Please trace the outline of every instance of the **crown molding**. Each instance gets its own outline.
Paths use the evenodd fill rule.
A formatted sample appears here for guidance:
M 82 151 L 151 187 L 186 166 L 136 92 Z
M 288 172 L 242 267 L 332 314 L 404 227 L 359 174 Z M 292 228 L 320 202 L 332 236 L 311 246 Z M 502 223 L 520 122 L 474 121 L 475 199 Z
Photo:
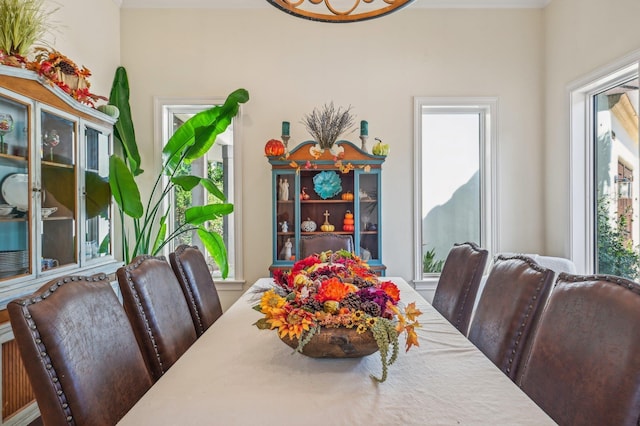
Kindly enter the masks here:
M 165 8 L 184 9 L 195 8 L 218 9 L 254 9 L 271 8 L 272 6 L 264 0 L 112 0 L 123 8 Z M 406 8 L 474 9 L 499 8 L 513 9 L 511 8 L 545 8 L 552 0 L 416 0 Z

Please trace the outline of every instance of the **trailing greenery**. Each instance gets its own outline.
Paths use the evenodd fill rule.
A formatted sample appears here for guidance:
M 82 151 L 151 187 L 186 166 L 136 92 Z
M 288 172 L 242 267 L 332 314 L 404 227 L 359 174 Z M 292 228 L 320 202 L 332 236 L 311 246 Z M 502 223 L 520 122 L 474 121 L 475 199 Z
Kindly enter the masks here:
M 371 375 L 372 378 L 378 382 L 383 382 L 386 380 L 388 372 L 388 366 L 392 365 L 396 360 L 399 352 L 398 333 L 393 322 L 385 318 L 377 318 L 375 324 L 371 329 L 379 349 L 382 366 L 382 374 L 380 378 Z M 392 351 L 389 356 L 389 348 L 391 345 Z
M 15 55 L 26 56 L 31 46 L 42 38 L 49 29 L 49 16 L 58 9 L 48 10 L 44 8 L 45 0 L 0 0 L 0 48 L 6 55 Z
M 299 339 L 299 340 L 297 348 L 294 350 L 297 352 L 302 353 L 303 349 L 306 345 L 308 343 L 312 340 L 313 336 L 317 334 L 320 330 L 321 329 L 320 325 L 315 327 L 311 327 L 305 334 L 304 332 L 301 339 Z
M 442 271 L 444 264 L 444 260 L 435 260 L 435 248 L 428 251 L 424 254 L 423 261 L 423 273 L 439 273 Z
M 632 247 L 632 241 L 627 238 L 625 232 L 627 224 L 627 218 L 623 215 L 617 215 L 612 222 L 609 214 L 610 208 L 610 200 L 604 197 L 600 197 L 597 204 L 597 224 L 598 232 L 597 237 L 598 259 L 598 273 L 614 275 L 636 280 L 640 278 L 640 252 L 637 247 Z
M 115 135 L 122 147 L 123 157 L 113 154 L 110 158 L 110 187 L 119 212 L 122 225 L 122 257 L 127 264 L 136 256 L 142 254 L 157 255 L 172 239 L 196 231 L 206 249 L 219 267 L 223 278 L 228 277 L 228 261 L 226 249 L 221 235 L 208 227 L 208 222 L 229 214 L 233 211 L 233 205 L 226 202 L 226 197 L 211 178 L 190 175 L 188 166 L 192 161 L 205 155 L 215 142 L 217 136 L 225 131 L 239 111 L 240 104 L 249 101 L 249 93 L 244 89 L 239 89 L 231 93 L 223 104 L 198 113 L 184 123 L 169 140 L 163 150 L 163 164 L 144 206 L 135 177 L 142 173 L 140 156 L 135 137 L 129 104 L 129 87 L 125 68 L 120 67 L 116 72 L 109 102 L 119 108 L 120 116 L 115 128 Z M 184 210 L 184 220 L 169 234 L 166 220 L 172 208 L 168 202 L 175 188 L 189 192 L 200 184 L 216 201 L 200 206 L 193 206 Z M 168 177 L 168 184 L 164 184 L 164 176 Z

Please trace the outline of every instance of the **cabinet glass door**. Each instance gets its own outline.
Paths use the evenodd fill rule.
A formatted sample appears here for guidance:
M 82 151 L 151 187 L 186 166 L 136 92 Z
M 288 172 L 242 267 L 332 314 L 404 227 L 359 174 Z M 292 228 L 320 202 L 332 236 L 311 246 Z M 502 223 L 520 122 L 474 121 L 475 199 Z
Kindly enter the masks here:
M 77 264 L 76 230 L 76 218 L 77 210 L 76 198 L 77 194 L 76 175 L 76 154 L 77 122 L 48 111 L 41 111 L 41 133 L 40 137 L 41 159 L 40 163 L 41 189 L 41 225 L 42 249 L 40 263 L 40 267 L 42 271 L 72 264 Z
M 295 259 L 296 251 L 295 230 L 299 222 L 296 216 L 294 197 L 298 196 L 296 192 L 295 179 L 295 174 L 282 172 L 274 174 L 275 183 L 274 184 L 277 189 L 275 193 L 276 198 L 275 225 L 274 235 L 276 236 L 274 249 L 278 260 L 283 261 L 291 261 Z
M 112 253 L 111 246 L 111 194 L 108 181 L 110 146 L 110 138 L 108 133 L 88 126 L 85 130 L 85 156 L 86 166 L 84 176 L 85 229 L 84 252 L 84 260 L 101 258 Z
M 358 199 L 359 235 L 360 255 L 363 260 L 368 261 L 377 261 L 381 260 L 379 230 L 379 206 L 380 174 L 375 172 L 370 172 L 362 173 L 358 170 Z
M 31 273 L 30 216 L 32 193 L 27 159 L 30 128 L 30 106 L 5 97 L 0 97 L 0 183 L 2 195 L 0 202 L 0 280 Z

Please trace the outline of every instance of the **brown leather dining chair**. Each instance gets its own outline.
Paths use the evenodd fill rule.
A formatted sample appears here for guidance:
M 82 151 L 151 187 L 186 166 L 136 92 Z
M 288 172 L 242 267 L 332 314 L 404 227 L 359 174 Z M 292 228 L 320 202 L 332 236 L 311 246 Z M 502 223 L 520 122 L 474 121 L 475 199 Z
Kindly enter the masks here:
M 639 425 L 640 416 L 640 284 L 620 277 L 600 275 L 585 276 L 562 273 L 558 277 L 540 321 L 518 382 L 521 387 L 553 420 L 562 425 Z
M 11 301 L 7 306 L 16 342 L 35 395 L 44 425 L 112 425 L 119 421 L 152 385 L 152 381 L 124 310 L 105 275 L 91 277 L 77 276 L 66 276 L 50 281 L 31 295 Z
M 489 359 L 514 381 L 523 355 L 527 350 L 531 335 L 537 324 L 542 310 L 547 299 L 553 283 L 554 271 L 544 268 L 527 256 L 519 255 L 508 256 L 498 255 L 495 260 L 488 277 L 470 326 L 468 337 Z
M 354 251 L 354 245 L 351 235 L 347 235 L 330 233 L 322 233 L 318 234 L 300 236 L 300 260 L 314 254 L 330 250 L 332 251 L 345 250 L 352 252 Z
M 488 251 L 479 247 L 475 243 L 467 242 L 457 244 L 451 249 L 445 261 L 435 292 L 432 305 L 438 311 L 462 333 L 466 335 L 475 299 L 488 258 Z
M 146 362 L 154 380 L 158 380 L 196 340 L 196 332 L 187 303 L 175 274 L 164 256 L 139 255 L 131 263 L 118 269 L 116 273 L 121 291 L 125 310 L 130 321 Z
M 198 336 L 202 335 L 223 313 L 219 297 L 213 280 L 204 256 L 197 246 L 181 245 L 168 256 L 171 266 L 179 282 L 187 302 L 195 327 Z

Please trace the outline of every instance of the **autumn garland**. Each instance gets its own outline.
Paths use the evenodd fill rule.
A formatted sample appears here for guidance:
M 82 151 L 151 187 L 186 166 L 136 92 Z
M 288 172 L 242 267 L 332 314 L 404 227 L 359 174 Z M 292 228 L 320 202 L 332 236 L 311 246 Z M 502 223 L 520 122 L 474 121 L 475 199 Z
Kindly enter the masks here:
M 79 68 L 74 62 L 64 55 L 57 51 L 43 48 L 36 48 L 36 55 L 34 61 L 26 63 L 26 68 L 32 70 L 46 78 L 65 92 L 78 101 L 92 107 L 95 107 L 95 101 L 102 100 L 108 101 L 108 98 L 94 94 L 89 91 L 90 84 L 87 78 L 91 76 L 90 70 L 85 67 Z
M 365 262 L 348 251 L 326 252 L 310 256 L 295 263 L 290 271 L 274 270 L 274 287 L 265 291 L 254 309 L 266 315 L 254 324 L 261 329 L 276 329 L 281 337 L 296 338 L 299 342 L 296 351 L 301 352 L 305 345 L 323 328 L 354 327 L 359 334 L 371 331 L 379 348 L 382 364 L 382 374 L 380 378 L 371 375 L 375 380 L 382 382 L 386 381 L 388 366 L 395 362 L 399 351 L 398 336 L 404 332 L 406 336 L 406 352 L 414 345 L 419 346 L 416 330 L 420 325 L 416 319 L 421 313 L 412 301 L 402 312 L 399 306 L 400 294 L 398 287 L 392 281 L 381 281 Z

